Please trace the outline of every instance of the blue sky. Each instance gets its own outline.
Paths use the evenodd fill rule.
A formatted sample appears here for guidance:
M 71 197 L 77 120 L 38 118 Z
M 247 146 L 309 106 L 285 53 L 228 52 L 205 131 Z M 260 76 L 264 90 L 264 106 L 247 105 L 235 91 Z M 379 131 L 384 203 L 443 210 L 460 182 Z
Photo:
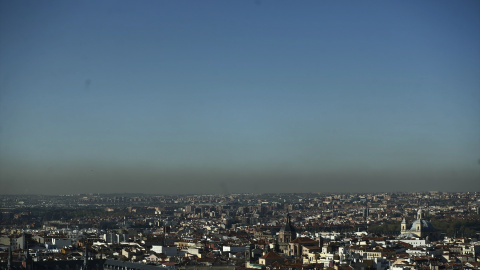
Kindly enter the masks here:
M 480 3 L 476 1 L 121 1 L 0 1 L 0 194 L 34 193 L 133 192 L 160 193 L 402 191 L 479 191 L 480 167 Z

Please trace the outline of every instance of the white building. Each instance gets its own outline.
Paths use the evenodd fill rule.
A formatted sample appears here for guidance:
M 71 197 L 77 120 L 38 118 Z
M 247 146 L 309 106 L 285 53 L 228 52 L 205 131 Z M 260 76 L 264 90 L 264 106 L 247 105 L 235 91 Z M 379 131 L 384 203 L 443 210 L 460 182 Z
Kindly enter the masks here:
M 170 257 L 177 256 L 178 254 L 177 247 L 175 246 L 169 246 L 153 245 L 151 249 L 151 251 L 155 251 L 154 252 L 159 254 L 162 253 Z

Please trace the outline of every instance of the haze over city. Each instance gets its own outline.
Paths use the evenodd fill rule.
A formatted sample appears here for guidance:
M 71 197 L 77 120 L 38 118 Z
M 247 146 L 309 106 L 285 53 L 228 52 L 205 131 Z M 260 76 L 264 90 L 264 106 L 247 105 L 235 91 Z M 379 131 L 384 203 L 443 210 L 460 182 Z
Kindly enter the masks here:
M 184 193 L 422 191 L 479 191 L 480 167 L 480 3 L 476 1 L 0 1 L 0 194 L 51 194 L 132 192 L 174 194 Z

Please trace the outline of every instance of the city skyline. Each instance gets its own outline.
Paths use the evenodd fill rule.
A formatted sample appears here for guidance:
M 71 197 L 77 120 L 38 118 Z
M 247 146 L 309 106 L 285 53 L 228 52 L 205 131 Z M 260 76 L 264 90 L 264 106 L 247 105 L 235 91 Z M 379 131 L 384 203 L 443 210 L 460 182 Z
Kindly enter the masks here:
M 371 2 L 205 1 L 199 2 L 141 1 L 64 2 L 60 1 L 0 1 L 0 194 L 149 193 L 156 194 L 302 192 L 324 192 L 479 191 L 480 167 L 480 5 L 477 1 L 413 1 Z

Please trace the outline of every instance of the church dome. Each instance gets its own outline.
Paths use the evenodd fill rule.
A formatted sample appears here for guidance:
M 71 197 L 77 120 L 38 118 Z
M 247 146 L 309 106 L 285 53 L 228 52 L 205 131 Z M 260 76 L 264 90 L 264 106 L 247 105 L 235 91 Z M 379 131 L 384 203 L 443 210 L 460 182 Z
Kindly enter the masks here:
M 414 221 L 412 225 L 410 230 L 416 230 L 418 224 L 421 224 L 421 230 L 424 232 L 432 232 L 436 231 L 432 224 L 428 221 L 423 219 L 416 219 L 418 220 Z

